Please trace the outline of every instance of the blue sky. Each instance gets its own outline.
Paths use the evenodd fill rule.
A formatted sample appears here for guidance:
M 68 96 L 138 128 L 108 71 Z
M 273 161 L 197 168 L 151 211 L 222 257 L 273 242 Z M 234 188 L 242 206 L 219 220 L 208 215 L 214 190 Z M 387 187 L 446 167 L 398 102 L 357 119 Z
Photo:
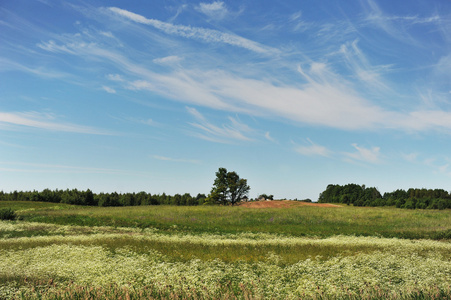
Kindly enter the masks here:
M 400 188 L 451 188 L 451 2 L 447 1 L 320 1 L 181 1 L 171 0 L 139 1 L 93 1 L 8 0 L 0 2 L 0 189 L 5 191 L 79 188 L 102 192 L 209 193 L 218 167 L 224 167 L 249 180 L 251 198 L 265 192 L 279 198 L 316 199 L 328 184 L 354 183 L 377 187 L 382 194 Z

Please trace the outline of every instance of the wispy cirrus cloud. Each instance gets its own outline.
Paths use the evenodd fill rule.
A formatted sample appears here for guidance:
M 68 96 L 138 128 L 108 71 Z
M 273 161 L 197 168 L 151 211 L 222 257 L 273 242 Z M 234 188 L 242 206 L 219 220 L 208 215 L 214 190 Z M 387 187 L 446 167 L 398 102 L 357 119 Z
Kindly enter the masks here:
M 264 135 L 265 138 L 269 141 L 274 143 L 278 143 L 277 142 L 271 135 L 270 132 L 266 132 Z
M 275 116 L 305 124 L 350 130 L 396 129 L 409 132 L 413 131 L 436 130 L 451 132 L 451 112 L 437 109 L 426 110 L 413 108 L 409 111 L 399 111 L 389 110 L 371 101 L 355 89 L 355 84 L 334 71 L 332 63 L 310 61 L 298 66 L 298 77 L 288 83 L 282 81 L 275 76 L 261 78 L 258 73 L 265 69 L 259 69 L 243 71 L 238 69 L 226 69 L 187 68 L 181 64 L 171 68 L 169 63 L 177 61 L 179 56 L 168 56 L 154 59 L 154 63 L 167 63 L 168 68 L 163 72 L 156 73 L 150 65 L 137 63 L 127 52 L 127 48 L 104 48 L 96 38 L 96 32 L 83 34 L 55 36 L 54 40 L 39 43 L 38 47 L 46 51 L 77 56 L 113 66 L 122 73 L 106 75 L 107 79 L 121 85 L 123 88 L 136 91 L 149 91 L 180 102 L 231 112 L 243 113 L 254 116 L 271 117 Z M 348 57 L 349 68 L 363 81 L 376 87 L 384 87 L 383 75 L 390 66 L 372 66 L 361 49 L 354 43 L 346 44 L 342 54 Z M 131 13 L 128 17 L 146 23 L 153 21 Z M 121 14 L 129 14 L 118 9 Z
M 219 109 L 234 110 L 233 107 L 209 91 L 208 87 L 204 86 L 203 79 L 206 75 L 205 72 L 191 72 L 183 70 L 178 70 L 168 74 L 155 72 L 145 66 L 134 62 L 124 54 L 105 49 L 98 44 L 90 36 L 74 35 L 71 38 L 67 36 L 62 36 L 60 44 L 54 41 L 42 42 L 37 46 L 47 51 L 74 55 L 91 60 L 101 61 L 113 65 L 121 70 L 125 73 L 141 79 L 133 80 L 126 80 L 122 74 L 110 74 L 106 77 L 112 81 L 121 82 L 127 89 L 136 90 L 145 90 L 157 93 L 178 101 L 182 101 Z
M 109 74 L 105 77 L 108 77 L 106 78 L 112 81 L 120 82 L 124 82 L 125 81 L 123 77 L 121 75 L 117 74 Z
M 102 89 L 108 93 L 113 94 L 117 93 L 116 92 L 116 91 L 115 89 L 108 86 L 102 86 Z
M 352 162 L 358 162 L 356 161 L 370 163 L 374 164 L 382 162 L 381 161 L 380 147 L 375 147 L 367 148 L 359 146 L 355 143 L 351 145 L 358 151 L 354 152 L 351 152 L 343 153 L 345 157 L 346 160 Z
M 330 157 L 332 153 L 330 150 L 323 146 L 316 144 L 309 139 L 307 139 L 309 145 L 303 146 L 299 146 L 295 147 L 295 151 L 300 154 L 306 156 L 317 156 Z
M 409 34 L 410 27 L 417 25 L 425 25 L 429 24 L 434 25 L 440 25 L 441 21 L 441 17 L 437 14 L 426 17 L 420 17 L 416 15 L 389 15 L 384 12 L 374 0 L 367 0 L 366 3 L 369 9 L 364 21 L 364 22 L 381 30 L 393 38 L 406 43 L 420 46 L 420 44 L 410 32 Z
M 170 55 L 172 56 L 169 56 L 153 59 L 153 62 L 159 64 L 175 64 L 180 62 L 184 59 L 182 57 L 174 55 Z
M 11 71 L 18 71 L 31 74 L 39 77 L 53 79 L 57 79 L 71 77 L 68 73 L 52 70 L 42 67 L 30 67 L 12 60 L 0 57 L 0 72 Z
M 215 1 L 211 3 L 206 3 L 202 2 L 195 8 L 199 11 L 211 18 L 218 19 L 222 19 L 228 14 L 228 10 L 223 1 Z
M 372 66 L 363 52 L 359 49 L 358 44 L 358 40 L 354 40 L 352 43 L 348 43 L 344 44 L 340 47 L 340 52 L 343 56 L 345 58 L 345 62 L 353 74 L 355 74 L 356 78 L 362 82 L 367 86 L 369 86 L 377 90 L 381 90 L 385 91 L 389 90 L 387 85 L 383 79 L 382 74 L 389 71 L 391 67 L 390 65 L 376 66 Z
M 156 155 L 151 156 L 155 159 L 163 161 L 173 162 L 177 162 L 194 164 L 198 164 L 201 162 L 198 160 L 193 159 L 173 158 L 164 156 Z
M 276 49 L 262 45 L 258 43 L 240 36 L 211 29 L 181 25 L 176 25 L 153 19 L 148 19 L 141 15 L 122 9 L 115 7 L 110 7 L 108 10 L 115 14 L 135 22 L 151 26 L 168 34 L 214 43 L 222 43 L 246 49 L 261 54 L 272 54 L 280 52 Z
M 101 135 L 110 135 L 114 133 L 108 131 L 96 128 L 74 124 L 61 122 L 57 121 L 55 116 L 53 114 L 34 112 L 0 112 L 0 129 L 6 129 L 19 130 L 23 128 L 33 128 L 54 131 Z
M 419 156 L 419 153 L 415 152 L 411 152 L 413 153 L 401 153 L 401 157 L 405 160 L 409 162 L 416 162 Z
M 136 171 L 132 171 L 116 169 L 106 168 L 100 168 L 80 166 L 65 165 L 53 164 L 40 163 L 18 162 L 10 162 L 0 161 L 0 170 L 11 172 L 30 173 L 62 173 L 85 174 L 127 174 L 129 175 L 136 174 Z M 140 172 L 144 174 L 146 172 Z
M 194 108 L 190 107 L 186 107 L 189 114 L 193 116 L 197 120 L 195 122 L 188 123 L 194 128 L 198 130 L 191 133 L 198 138 L 214 142 L 225 143 L 229 143 L 237 141 L 251 141 L 252 139 L 246 135 L 253 131 L 250 127 L 245 124 L 234 118 L 230 117 L 229 118 L 230 123 L 219 126 L 215 125 L 206 119 L 199 111 Z

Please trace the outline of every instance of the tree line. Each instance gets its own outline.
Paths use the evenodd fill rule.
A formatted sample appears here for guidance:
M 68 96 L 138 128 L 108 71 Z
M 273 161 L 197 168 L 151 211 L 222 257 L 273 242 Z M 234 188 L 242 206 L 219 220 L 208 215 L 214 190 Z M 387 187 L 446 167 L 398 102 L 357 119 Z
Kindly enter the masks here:
M 188 193 L 171 195 L 161 194 L 152 194 L 144 192 L 134 193 L 103 193 L 95 194 L 89 189 L 85 191 L 80 191 L 76 189 L 54 190 L 46 189 L 42 191 L 32 191 L 20 192 L 16 191 L 8 193 L 0 191 L 0 201 L 34 201 L 60 203 L 91 206 L 99 206 L 103 207 L 110 206 L 128 206 L 151 205 L 166 205 L 189 206 L 201 205 L 205 204 L 234 205 L 247 197 L 250 188 L 247 184 L 247 180 L 239 177 L 235 171 L 229 172 L 224 168 L 219 168 L 211 191 L 208 197 L 204 194 L 199 193 L 195 198 Z
M 192 206 L 204 204 L 206 196 L 200 193 L 194 197 L 188 193 L 171 195 L 161 194 L 153 194 L 142 191 L 138 193 L 94 193 L 90 190 L 82 191 L 76 189 L 56 190 L 46 189 L 42 191 L 15 191 L 8 193 L 0 191 L 0 201 L 34 201 L 58 203 L 92 206 L 128 206 L 151 205 L 165 205 Z
M 396 206 L 397 208 L 416 209 L 442 209 L 451 208 L 451 197 L 450 193 L 442 189 L 425 189 L 411 188 L 407 190 L 399 189 L 392 192 L 387 192 L 383 195 L 374 187 L 367 187 L 364 185 L 353 184 L 339 185 L 330 184 L 319 196 L 318 202 L 323 203 L 342 203 L 357 206 Z

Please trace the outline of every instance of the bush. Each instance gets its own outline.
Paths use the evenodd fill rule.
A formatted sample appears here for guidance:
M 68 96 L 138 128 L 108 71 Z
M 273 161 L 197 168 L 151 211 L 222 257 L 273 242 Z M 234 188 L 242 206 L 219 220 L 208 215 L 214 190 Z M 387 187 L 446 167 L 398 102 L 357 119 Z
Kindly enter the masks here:
M 3 208 L 5 209 L 0 209 L 0 220 L 15 220 L 17 216 L 15 212 L 15 211 L 10 208 Z

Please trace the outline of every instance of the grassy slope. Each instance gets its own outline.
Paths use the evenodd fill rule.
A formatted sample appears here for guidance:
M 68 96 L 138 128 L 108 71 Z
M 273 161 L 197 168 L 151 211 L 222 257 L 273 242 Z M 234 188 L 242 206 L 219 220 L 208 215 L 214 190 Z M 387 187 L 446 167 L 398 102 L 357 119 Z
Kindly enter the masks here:
M 95 207 L 79 207 L 59 204 L 24 202 L 0 202 L 0 207 L 13 207 L 24 220 L 58 224 L 98 226 L 116 226 L 145 228 L 154 227 L 164 231 L 171 231 L 197 233 L 230 233 L 253 232 L 274 233 L 295 236 L 312 236 L 327 237 L 335 235 L 353 235 L 409 238 L 418 239 L 424 238 L 443 239 L 451 239 L 451 210 L 415 210 L 397 209 L 392 207 L 374 208 L 345 206 L 338 208 L 314 207 L 293 207 L 281 209 L 255 209 L 240 207 L 225 207 L 211 206 L 189 207 L 160 206 L 116 207 L 103 208 Z

